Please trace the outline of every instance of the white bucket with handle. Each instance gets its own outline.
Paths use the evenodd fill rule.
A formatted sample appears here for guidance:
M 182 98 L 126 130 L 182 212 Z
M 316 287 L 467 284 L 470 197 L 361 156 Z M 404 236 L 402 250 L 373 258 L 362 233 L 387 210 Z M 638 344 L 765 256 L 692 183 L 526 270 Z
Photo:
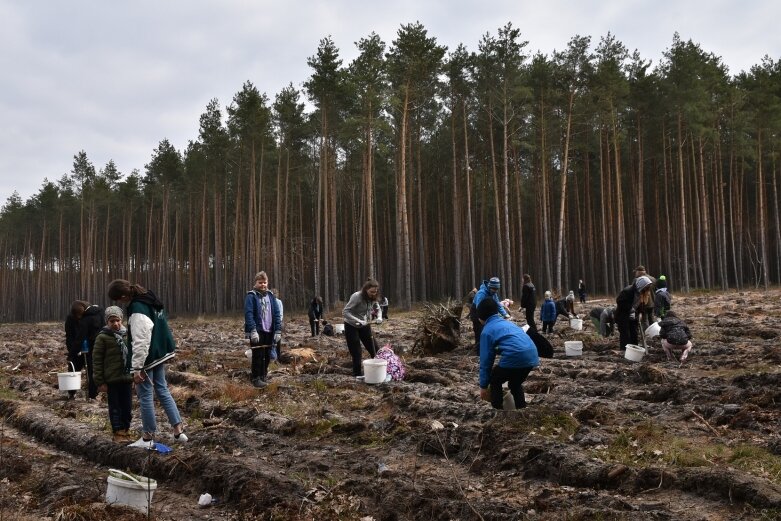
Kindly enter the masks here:
M 151 503 L 154 492 L 157 488 L 157 484 L 156 480 L 140 476 L 135 476 L 116 469 L 109 469 L 108 484 L 106 495 L 106 503 L 111 504 L 118 504 L 125 505 L 140 511 L 146 514 Z
M 647 352 L 644 348 L 637 345 L 628 344 L 626 345 L 625 358 L 628 360 L 636 362 L 641 362 Z
M 570 321 L 570 326 L 573 330 L 580 331 L 583 329 L 583 320 L 579 318 L 571 318 Z
M 387 374 L 387 360 L 376 358 L 371 359 L 367 359 L 363 361 L 364 375 L 364 381 L 368 384 L 377 384 L 385 382 Z
M 72 362 L 69 362 L 72 370 L 71 372 L 63 372 L 57 373 L 58 379 L 59 390 L 64 391 L 73 391 L 81 389 L 81 371 L 75 371 L 75 367 Z
M 645 336 L 649 339 L 659 336 L 661 329 L 661 328 L 658 322 L 653 322 L 645 331 Z
M 335 334 L 344 334 L 344 324 L 340 324 L 336 323 L 338 324 L 333 324 Z

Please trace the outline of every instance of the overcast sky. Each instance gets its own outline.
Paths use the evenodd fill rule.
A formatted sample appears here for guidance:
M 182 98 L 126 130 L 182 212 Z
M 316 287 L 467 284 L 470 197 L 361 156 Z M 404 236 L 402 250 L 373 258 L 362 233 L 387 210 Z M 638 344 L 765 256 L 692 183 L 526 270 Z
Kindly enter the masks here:
M 0 0 L 0 206 L 16 189 L 25 201 L 38 192 L 45 178 L 55 181 L 71 171 L 74 155 L 83 149 L 98 171 L 112 158 L 123 175 L 137 168 L 141 173 L 161 139 L 168 139 L 179 151 L 198 136 L 199 118 L 211 98 L 218 98 L 223 109 L 248 79 L 272 99 L 288 82 L 299 88 L 311 72 L 305 60 L 316 53 L 319 40 L 331 34 L 346 64 L 356 56 L 355 42 L 375 31 L 389 46 L 401 25 L 419 21 L 439 43 L 453 50 L 460 42 L 474 52 L 482 35 L 511 22 L 529 43 L 527 50 L 547 53 L 564 48 L 573 35 L 591 35 L 593 44 L 610 31 L 631 51 L 637 49 L 643 58 L 658 63 L 676 33 L 721 57 L 733 75 L 760 63 L 764 55 L 781 60 L 781 0 L 478 0 L 343 0 L 311 1 L 167 0 L 119 2 L 100 0 L 37 1 Z

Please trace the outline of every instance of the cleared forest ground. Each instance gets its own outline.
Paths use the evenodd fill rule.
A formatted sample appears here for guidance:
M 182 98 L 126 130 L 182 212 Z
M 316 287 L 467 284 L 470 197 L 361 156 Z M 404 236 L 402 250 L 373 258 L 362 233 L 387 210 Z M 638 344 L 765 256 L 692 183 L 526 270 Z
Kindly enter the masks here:
M 152 507 L 152 519 L 483 520 L 635 519 L 690 520 L 781 519 L 781 323 L 781 290 L 674 295 L 673 308 L 689 322 L 696 346 L 686 365 L 668 363 L 656 339 L 642 364 L 625 360 L 615 337 L 601 340 L 588 322 L 580 333 L 559 322 L 552 340 L 557 353 L 530 376 L 524 387 L 532 402 L 524 411 L 495 411 L 478 397 L 476 356 L 471 355 L 472 324 L 463 321 L 460 349 L 433 357 L 405 357 L 408 373 L 404 381 L 371 386 L 353 379 L 343 336 L 310 339 L 306 316 L 286 314 L 287 349 L 295 348 L 300 356 L 273 369 L 267 389 L 251 388 L 240 319 L 171 319 L 179 351 L 167 374 L 192 441 L 166 455 L 112 443 L 104 402 L 86 402 L 83 391 L 71 402 L 57 388 L 56 370 L 64 371 L 61 323 L 0 324 L 0 520 L 55 519 L 62 520 L 147 519 L 127 509 L 105 506 L 107 468 L 120 468 L 158 480 Z M 398 351 L 413 347 L 421 312 L 393 313 L 390 319 L 374 330 L 380 344 L 391 342 Z M 565 358 L 563 342 L 574 338 L 584 342 L 583 357 Z M 212 507 L 198 508 L 198 496 L 207 491 L 217 499 Z M 173 447 L 167 422 L 159 417 L 165 436 L 159 440 Z M 608 300 L 595 300 L 577 309 L 582 314 Z M 141 425 L 135 410 L 134 427 Z

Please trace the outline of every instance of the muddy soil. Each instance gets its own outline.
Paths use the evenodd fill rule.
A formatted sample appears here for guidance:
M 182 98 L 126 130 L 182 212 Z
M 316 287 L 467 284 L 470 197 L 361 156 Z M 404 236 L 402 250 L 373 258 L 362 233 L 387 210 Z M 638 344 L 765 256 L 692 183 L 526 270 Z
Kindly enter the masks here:
M 458 349 L 427 358 L 411 355 L 422 313 L 396 311 L 374 331 L 379 344 L 390 343 L 406 358 L 406 380 L 370 386 L 352 377 L 344 336 L 311 338 L 305 314 L 286 313 L 286 363 L 274 364 L 268 388 L 251 388 L 241 318 L 171 319 L 179 350 L 168 372 L 170 385 L 186 423 L 190 443 L 176 446 L 158 406 L 159 441 L 175 449 L 167 455 L 111 442 L 105 400 L 87 401 L 83 390 L 71 401 L 58 388 L 57 371 L 65 370 L 61 323 L 0 325 L 0 520 L 131 520 L 148 518 L 124 507 L 104 504 L 109 467 L 153 478 L 159 484 L 151 502 L 151 519 L 471 520 L 646 519 L 671 520 L 781 519 L 781 340 L 781 290 L 675 295 L 672 307 L 688 321 L 696 344 L 687 364 L 667 362 L 657 339 L 649 342 L 649 353 L 641 363 L 629 362 L 618 349 L 618 338 L 601 339 L 587 320 L 583 331 L 573 331 L 561 320 L 551 338 L 556 354 L 531 374 L 525 385 L 529 407 L 516 411 L 495 411 L 479 398 L 471 324 L 464 320 Z M 565 357 L 564 341 L 582 340 L 582 357 Z M 207 491 L 216 499 L 211 506 L 199 507 L 198 497 Z M 582 316 L 606 299 L 578 307 Z M 141 421 L 136 408 L 132 425 L 138 431 Z

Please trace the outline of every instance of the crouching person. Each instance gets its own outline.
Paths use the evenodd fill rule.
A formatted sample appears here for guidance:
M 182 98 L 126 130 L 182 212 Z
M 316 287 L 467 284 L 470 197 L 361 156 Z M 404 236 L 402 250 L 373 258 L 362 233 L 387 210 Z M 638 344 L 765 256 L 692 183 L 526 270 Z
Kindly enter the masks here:
M 675 360 L 672 349 L 683 349 L 680 359 L 681 364 L 685 362 L 693 346 L 691 340 L 692 336 L 690 330 L 684 321 L 678 317 L 674 311 L 667 311 L 665 317 L 660 323 L 660 335 L 662 346 L 669 362 Z
M 528 335 L 516 324 L 501 318 L 498 304 L 492 299 L 485 299 L 477 306 L 477 317 L 484 326 L 480 338 L 480 352 L 479 383 L 481 399 L 490 401 L 494 409 L 502 409 L 503 405 L 502 385 L 507 381 L 517 409 L 526 406 L 522 385 L 531 371 L 540 364 L 537 348 Z M 494 366 L 496 355 L 500 356 L 499 362 Z

